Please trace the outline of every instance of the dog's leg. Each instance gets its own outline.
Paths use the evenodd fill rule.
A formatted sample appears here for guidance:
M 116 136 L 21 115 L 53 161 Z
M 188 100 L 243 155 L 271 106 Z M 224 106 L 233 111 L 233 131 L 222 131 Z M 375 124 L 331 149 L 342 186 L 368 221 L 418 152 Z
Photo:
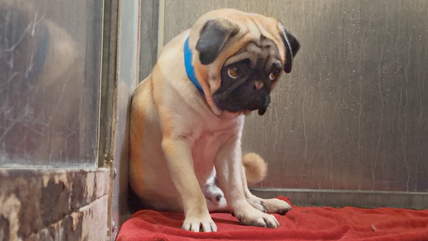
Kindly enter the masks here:
M 247 173 L 251 175 L 256 178 L 250 178 L 253 182 L 263 179 L 266 174 L 266 165 L 263 159 L 259 156 L 253 153 L 250 153 L 244 156 L 243 163 L 245 170 L 242 175 L 245 194 L 248 202 L 255 208 L 261 211 L 271 213 L 285 214 L 287 211 L 291 210 L 291 206 L 286 202 L 275 198 L 271 199 L 262 199 L 253 195 L 248 188 L 248 177 L 246 177 Z
M 261 212 L 248 203 L 245 193 L 243 178 L 243 167 L 241 161 L 242 153 L 241 155 L 240 139 L 240 135 L 235 135 L 228 140 L 220 149 L 216 158 L 215 165 L 217 172 L 217 176 L 221 188 L 224 192 L 227 201 L 231 211 L 238 220 L 245 225 L 249 225 L 273 228 L 277 227 L 280 225 L 274 216 Z
M 248 188 L 247 179 L 246 181 L 245 172 L 243 169 L 243 173 L 242 175 L 243 181 L 242 181 L 246 199 L 247 199 L 248 203 L 254 207 L 255 208 L 265 213 L 268 213 L 268 210 L 265 204 L 262 199 L 255 197 L 257 196 L 252 195 Z
M 162 142 L 162 147 L 166 156 L 171 177 L 175 187 L 179 193 L 183 204 L 185 218 L 182 229 L 198 232 L 200 231 L 205 232 L 215 232 L 217 228 L 208 211 L 205 198 L 200 187 L 196 176 L 194 172 L 193 162 L 189 143 L 183 138 L 173 138 L 164 135 L 164 138 Z

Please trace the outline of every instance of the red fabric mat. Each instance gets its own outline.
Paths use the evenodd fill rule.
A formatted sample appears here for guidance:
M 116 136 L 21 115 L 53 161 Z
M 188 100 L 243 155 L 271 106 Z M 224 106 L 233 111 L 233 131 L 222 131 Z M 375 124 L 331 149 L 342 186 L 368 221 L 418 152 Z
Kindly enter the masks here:
M 182 213 L 159 212 L 151 210 L 142 210 L 137 212 L 123 224 L 117 239 L 121 241 L 138 241 L 149 240 L 154 241 L 169 240 L 173 241 L 190 240 L 290 240 L 360 240 L 387 241 L 428 241 L 428 210 L 413 210 L 388 208 L 366 209 L 347 207 L 338 209 L 326 207 L 294 207 L 285 216 L 275 215 L 281 226 L 275 229 L 245 226 L 240 224 L 233 216 L 227 213 L 216 213 L 210 214 L 218 227 L 217 233 L 195 233 L 179 229 L 185 217 Z M 278 198 L 288 202 L 288 198 L 280 197 Z

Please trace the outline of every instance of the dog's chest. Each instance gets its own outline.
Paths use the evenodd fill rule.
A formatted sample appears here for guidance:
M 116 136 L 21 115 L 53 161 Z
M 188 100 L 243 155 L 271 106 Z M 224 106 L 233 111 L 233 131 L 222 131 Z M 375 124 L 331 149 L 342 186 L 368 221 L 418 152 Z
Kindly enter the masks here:
M 195 172 L 197 176 L 199 181 L 205 181 L 208 177 L 212 171 L 216 155 L 219 150 L 222 143 L 226 141 L 225 134 L 218 132 L 208 132 L 203 134 L 197 139 L 195 141 L 192 147 L 192 154 L 194 165 Z

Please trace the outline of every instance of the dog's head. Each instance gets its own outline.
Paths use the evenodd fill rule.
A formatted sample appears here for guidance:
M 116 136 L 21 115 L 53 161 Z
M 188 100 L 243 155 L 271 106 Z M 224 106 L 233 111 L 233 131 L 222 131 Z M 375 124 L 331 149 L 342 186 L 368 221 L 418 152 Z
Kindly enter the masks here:
M 260 15 L 246 13 L 231 9 L 221 9 L 206 14 L 197 21 L 191 31 L 189 41 L 197 54 L 192 62 L 195 67 L 195 73 L 202 87 L 205 96 L 208 103 L 215 112 L 219 113 L 226 111 L 234 113 L 258 110 L 259 116 L 264 114 L 270 102 L 270 93 L 279 79 L 283 70 L 288 74 L 292 69 L 293 59 L 300 47 L 299 41 L 277 20 Z

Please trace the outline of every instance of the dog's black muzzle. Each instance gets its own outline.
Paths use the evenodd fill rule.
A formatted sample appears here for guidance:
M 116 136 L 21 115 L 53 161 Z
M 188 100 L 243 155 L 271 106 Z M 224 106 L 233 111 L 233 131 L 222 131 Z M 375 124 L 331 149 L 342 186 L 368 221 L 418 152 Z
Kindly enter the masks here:
M 250 104 L 244 107 L 245 110 L 248 110 L 253 111 L 258 109 L 258 114 L 260 115 L 264 115 L 267 109 L 270 102 L 270 95 L 257 95 L 251 102 L 250 100 Z
M 270 97 L 268 94 L 264 99 L 263 103 L 258 109 L 258 114 L 260 115 L 264 115 L 267 109 L 270 102 Z

